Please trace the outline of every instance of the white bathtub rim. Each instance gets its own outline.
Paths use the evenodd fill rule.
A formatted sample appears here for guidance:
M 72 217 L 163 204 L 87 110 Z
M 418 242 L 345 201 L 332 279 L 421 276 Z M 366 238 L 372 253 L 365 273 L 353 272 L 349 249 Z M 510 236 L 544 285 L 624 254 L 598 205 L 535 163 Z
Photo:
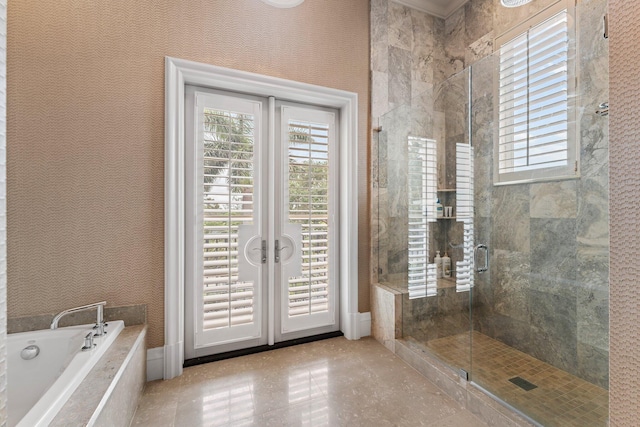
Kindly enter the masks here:
M 89 352 L 78 352 L 61 375 L 44 394 L 40 399 L 18 423 L 15 427 L 44 427 L 48 426 L 73 393 L 120 333 L 125 326 L 122 320 L 108 322 L 106 336 L 94 338 L 95 348 Z M 68 329 L 92 330 L 93 324 L 68 327 Z

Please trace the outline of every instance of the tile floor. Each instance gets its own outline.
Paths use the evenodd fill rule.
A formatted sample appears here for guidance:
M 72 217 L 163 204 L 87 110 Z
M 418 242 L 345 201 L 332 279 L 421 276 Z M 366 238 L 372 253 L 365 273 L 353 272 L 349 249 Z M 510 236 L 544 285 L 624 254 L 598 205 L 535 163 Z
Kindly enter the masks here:
M 473 331 L 473 362 L 471 374 L 472 380 L 547 427 L 602 427 L 607 425 L 608 413 L 608 391 L 545 363 L 481 333 Z M 470 333 L 431 340 L 425 346 L 441 360 L 454 367 L 468 367 L 470 356 Z M 518 376 L 537 386 L 534 390 L 525 391 L 508 380 Z
M 135 426 L 329 426 L 411 426 L 470 427 L 486 425 L 372 338 L 350 341 L 340 337 L 187 368 L 182 376 L 168 381 L 156 381 L 148 383 L 132 423 Z

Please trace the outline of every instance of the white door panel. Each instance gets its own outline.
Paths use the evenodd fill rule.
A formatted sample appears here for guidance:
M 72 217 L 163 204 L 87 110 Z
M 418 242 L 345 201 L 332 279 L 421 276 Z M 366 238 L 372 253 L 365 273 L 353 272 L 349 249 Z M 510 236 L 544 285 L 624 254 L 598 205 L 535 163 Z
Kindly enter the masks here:
M 337 286 L 335 251 L 337 231 L 331 215 L 338 199 L 335 189 L 337 171 L 335 167 L 336 125 L 336 114 L 321 109 L 281 104 L 280 146 L 281 174 L 280 224 L 276 231 L 282 237 L 293 224 L 300 228 L 300 236 L 297 242 L 300 246 L 299 252 L 301 263 L 300 270 L 294 271 L 282 265 L 276 277 L 276 286 L 280 286 L 279 310 L 280 314 L 280 337 L 285 340 L 288 334 L 298 331 L 321 328 L 337 328 Z

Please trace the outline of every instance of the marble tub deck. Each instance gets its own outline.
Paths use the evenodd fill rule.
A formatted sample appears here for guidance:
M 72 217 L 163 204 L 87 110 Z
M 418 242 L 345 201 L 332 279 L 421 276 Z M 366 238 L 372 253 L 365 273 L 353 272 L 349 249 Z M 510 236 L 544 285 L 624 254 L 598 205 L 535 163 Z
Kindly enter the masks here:
M 183 376 L 167 381 L 160 380 L 148 383 L 132 423 L 136 426 L 297 426 L 303 425 L 325 426 L 461 426 L 470 427 L 486 425 L 387 349 L 372 338 L 350 341 L 341 337 L 185 368 Z

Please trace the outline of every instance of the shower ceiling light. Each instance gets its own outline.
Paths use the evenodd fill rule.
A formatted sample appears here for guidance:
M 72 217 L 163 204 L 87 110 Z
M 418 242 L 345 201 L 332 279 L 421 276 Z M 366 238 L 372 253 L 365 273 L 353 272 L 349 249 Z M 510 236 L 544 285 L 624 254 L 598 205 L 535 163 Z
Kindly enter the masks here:
M 501 0 L 501 4 L 506 7 L 517 7 L 523 5 L 532 1 L 533 0 Z
M 280 8 L 291 8 L 297 6 L 303 2 L 305 0 L 261 0 L 264 2 L 272 6 Z

